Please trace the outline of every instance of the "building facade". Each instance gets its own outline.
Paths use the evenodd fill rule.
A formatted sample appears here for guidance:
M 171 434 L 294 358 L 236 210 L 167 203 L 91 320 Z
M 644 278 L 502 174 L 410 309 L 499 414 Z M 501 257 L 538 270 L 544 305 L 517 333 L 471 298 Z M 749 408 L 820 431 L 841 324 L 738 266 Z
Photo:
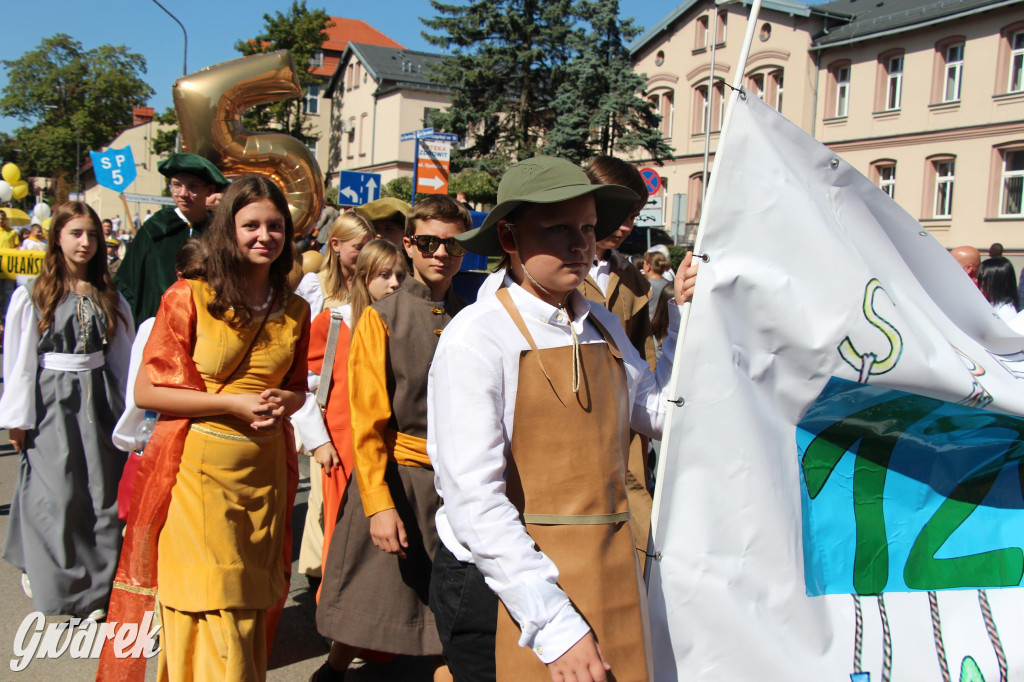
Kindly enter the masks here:
M 400 142 L 400 134 L 430 126 L 432 114 L 446 108 L 450 102 L 449 88 L 431 81 L 430 68 L 444 57 L 436 54 L 353 42 L 348 45 L 326 89 L 326 96 L 332 100 L 332 117 L 329 158 L 325 170 L 328 186 L 337 186 L 340 170 L 380 173 L 382 184 L 400 176 L 412 174 L 415 155 L 414 142 Z
M 1013 255 L 1024 254 L 1022 187 L 1024 180 L 1024 18 L 1022 1 L 942 0 L 931 4 L 916 0 L 892 0 L 864 6 L 861 0 L 841 0 L 813 6 L 784 0 L 764 1 L 743 79 L 744 85 L 867 175 L 948 247 L 969 244 L 983 248 L 998 240 Z M 716 80 L 709 103 L 707 93 L 713 50 L 715 78 L 731 84 L 749 16 L 747 3 L 685 2 L 632 46 L 634 68 L 647 75 L 648 94 L 666 116 L 662 129 L 677 153 L 660 171 L 664 178 L 666 216 L 680 215 L 675 225 L 665 221 L 682 243 L 692 241 L 699 215 L 703 181 L 705 129 L 710 128 L 710 156 L 713 161 L 726 87 Z

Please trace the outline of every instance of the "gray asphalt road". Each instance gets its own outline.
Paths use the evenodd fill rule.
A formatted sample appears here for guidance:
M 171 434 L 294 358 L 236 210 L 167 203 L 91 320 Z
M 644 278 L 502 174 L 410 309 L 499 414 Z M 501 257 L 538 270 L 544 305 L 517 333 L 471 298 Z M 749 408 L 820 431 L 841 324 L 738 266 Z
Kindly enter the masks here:
M 310 589 L 306 577 L 298 573 L 294 562 L 298 554 L 298 543 L 305 516 L 309 484 L 309 459 L 300 456 L 300 481 L 293 521 L 296 540 L 293 561 L 293 574 L 289 598 L 280 623 L 271 653 L 268 677 L 271 681 L 306 680 L 325 658 L 328 648 L 327 642 L 315 631 L 315 590 Z M 17 632 L 26 616 L 33 611 L 32 602 L 22 593 L 19 570 L 6 562 L 0 560 L 0 680 L 54 682 L 94 679 L 97 663 L 94 659 L 73 659 L 68 654 L 56 659 L 33 659 L 22 672 L 13 672 L 9 664 L 14 657 Z M 431 661 L 424 659 L 399 657 L 387 665 L 369 664 L 351 672 L 346 678 L 352 682 L 426 681 L 431 679 Z M 9 518 L 9 508 L 19 468 L 19 456 L 8 444 L 7 431 L 0 431 L 0 544 L 6 540 Z M 147 668 L 147 680 L 156 680 L 154 657 Z M 47 617 L 47 623 L 67 622 L 67 617 Z

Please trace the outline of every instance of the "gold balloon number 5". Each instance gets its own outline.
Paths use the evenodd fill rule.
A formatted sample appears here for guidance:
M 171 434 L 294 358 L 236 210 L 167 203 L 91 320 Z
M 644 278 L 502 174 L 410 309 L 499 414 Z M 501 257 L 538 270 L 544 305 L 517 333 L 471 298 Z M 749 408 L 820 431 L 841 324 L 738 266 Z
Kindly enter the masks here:
M 313 155 L 300 140 L 282 133 L 252 133 L 243 127 L 240 120 L 243 112 L 256 105 L 267 104 L 302 94 L 293 57 L 287 50 L 278 50 L 221 63 L 178 79 L 173 87 L 173 97 L 179 123 L 183 150 L 211 159 L 228 177 L 251 173 L 268 176 L 283 190 L 287 198 L 297 235 L 307 233 L 318 219 L 324 197 L 323 175 Z

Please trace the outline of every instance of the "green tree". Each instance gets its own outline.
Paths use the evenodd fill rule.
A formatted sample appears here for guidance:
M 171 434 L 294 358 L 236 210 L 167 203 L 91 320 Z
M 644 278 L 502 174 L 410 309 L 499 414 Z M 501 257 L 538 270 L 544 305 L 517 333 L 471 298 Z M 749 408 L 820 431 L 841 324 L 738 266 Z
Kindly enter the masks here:
M 169 107 L 162 113 L 157 115 L 155 119 L 157 123 L 162 125 L 156 131 L 152 139 L 152 150 L 154 154 L 159 155 L 176 151 L 178 133 L 176 112 L 173 107 Z
M 497 203 L 497 194 L 498 180 L 492 175 L 484 171 L 466 169 L 458 173 L 451 175 L 449 179 L 449 194 L 456 195 L 461 192 L 465 193 L 467 201 L 475 205 L 484 204 L 492 205 Z
M 464 5 L 430 1 L 438 16 L 420 20 L 435 33 L 422 33 L 430 43 L 445 50 L 451 56 L 432 70 L 431 78 L 450 87 L 452 91 L 451 106 L 435 118 L 436 125 L 473 143 L 454 156 L 455 171 L 470 165 L 499 175 L 509 163 L 533 156 L 539 151 L 542 137 L 551 126 L 551 106 L 563 76 L 563 68 L 571 57 L 570 36 L 578 30 L 574 0 L 477 0 Z
M 57 177 L 59 187 L 66 187 L 66 179 L 76 169 L 76 156 L 83 157 L 88 150 L 102 147 L 133 122 L 133 106 L 144 105 L 154 91 L 140 77 L 146 73 L 146 61 L 142 55 L 130 52 L 123 46 L 102 45 L 90 50 L 84 50 L 82 44 L 66 34 L 57 34 L 42 40 L 38 47 L 13 60 L 2 60 L 9 79 L 0 96 L 0 114 L 15 118 L 29 125 L 14 131 L 17 153 L 15 160 L 27 173 Z
M 298 71 L 298 80 L 303 89 L 320 84 L 321 80 L 309 72 L 309 67 L 317 51 L 321 49 L 326 37 L 325 30 L 333 25 L 327 13 L 322 9 L 308 10 L 305 0 L 293 0 L 288 13 L 263 14 L 264 32 L 250 39 L 236 41 L 235 48 L 245 56 L 282 49 L 290 50 Z M 248 129 L 255 131 L 277 130 L 285 132 L 300 139 L 311 139 L 311 126 L 306 119 L 304 92 L 300 97 L 255 107 L 244 115 L 243 122 Z
M 574 58 L 565 66 L 564 77 L 552 105 L 552 126 L 547 135 L 546 153 L 569 158 L 578 164 L 598 154 L 610 155 L 642 148 L 658 163 L 674 152 L 660 132 L 660 117 L 652 103 L 644 97 L 646 77 L 633 71 L 626 43 L 631 41 L 642 31 L 629 19 L 619 19 L 619 0 L 577 0 L 577 11 L 590 27 L 587 31 L 574 33 Z

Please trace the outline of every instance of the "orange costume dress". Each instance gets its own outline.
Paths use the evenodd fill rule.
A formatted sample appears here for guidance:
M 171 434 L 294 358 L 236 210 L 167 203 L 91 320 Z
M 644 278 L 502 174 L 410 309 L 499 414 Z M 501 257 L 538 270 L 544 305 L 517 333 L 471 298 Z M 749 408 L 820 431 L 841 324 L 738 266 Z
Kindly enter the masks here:
M 111 602 L 110 621 L 139 623 L 144 612 L 153 608 L 152 599 L 158 583 L 164 625 L 159 679 L 265 679 L 273 616 L 287 594 L 291 548 L 290 515 L 297 483 L 297 463 L 289 424 L 273 432 L 257 432 L 235 417 L 222 415 L 191 420 L 161 417 L 146 449 L 132 496 L 132 510 Z M 214 293 L 204 281 L 178 281 L 165 293 L 144 356 L 144 365 L 154 385 L 230 394 L 252 394 L 277 387 L 304 393 L 306 388 L 309 307 L 299 298 L 291 295 L 279 309 L 239 331 L 212 317 L 206 308 Z M 102 654 L 97 679 L 143 679 L 146 660 L 116 659 L 108 640 Z
M 339 329 L 336 352 L 331 377 L 321 377 L 321 381 L 331 381 L 325 412 L 325 419 L 331 441 L 338 453 L 342 464 L 331 469 L 329 477 L 321 468 L 320 474 L 323 494 L 323 542 L 321 566 L 325 567 L 331 538 L 336 524 L 342 499 L 353 471 L 354 461 L 348 383 L 348 349 L 350 341 L 350 333 L 347 325 L 343 321 Z M 331 320 L 331 310 L 325 309 L 315 317 L 311 324 L 308 362 L 310 371 L 321 375 Z

